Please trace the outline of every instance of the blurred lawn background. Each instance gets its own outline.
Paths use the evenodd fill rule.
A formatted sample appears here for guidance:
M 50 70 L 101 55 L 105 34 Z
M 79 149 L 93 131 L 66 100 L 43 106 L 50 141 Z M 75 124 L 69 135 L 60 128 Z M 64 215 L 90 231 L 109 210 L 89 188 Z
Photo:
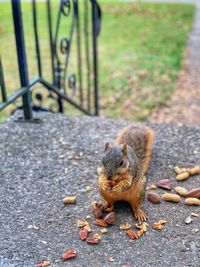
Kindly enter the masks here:
M 100 104 L 100 115 L 133 120 L 146 120 L 156 106 L 164 104 L 173 92 L 178 74 L 186 51 L 187 39 L 192 27 L 195 9 L 193 5 L 179 4 L 128 3 L 116 1 L 99 0 L 103 12 L 102 21 L 102 30 L 98 41 L 99 55 L 99 82 Z M 15 43 L 13 32 L 12 17 L 11 7 L 10 3 L 0 3 L 0 54 L 2 58 L 7 89 L 9 93 L 20 87 L 19 83 Z M 25 37 L 28 58 L 29 78 L 37 76 L 37 67 L 33 29 L 32 25 L 33 21 L 30 3 L 22 2 L 22 7 L 24 23 Z M 47 16 L 45 3 L 37 3 L 39 31 L 42 57 L 42 63 L 45 67 L 43 72 L 45 79 L 52 80 L 47 25 Z M 0 113 L 0 121 L 4 120 L 10 113 L 14 106 L 10 106 L 4 111 Z M 67 103 L 65 107 L 65 114 L 81 114 Z M 58 8 L 58 1 L 52 1 L 53 19 L 55 23 Z M 70 70 L 77 69 L 77 60 L 71 55 Z M 66 36 L 66 23 L 61 23 L 59 36 Z M 67 28 L 69 34 L 70 26 L 70 22 Z M 75 45 L 71 53 L 75 53 Z M 84 0 L 79 0 L 81 6 Z M 42 91 L 42 94 L 47 94 Z

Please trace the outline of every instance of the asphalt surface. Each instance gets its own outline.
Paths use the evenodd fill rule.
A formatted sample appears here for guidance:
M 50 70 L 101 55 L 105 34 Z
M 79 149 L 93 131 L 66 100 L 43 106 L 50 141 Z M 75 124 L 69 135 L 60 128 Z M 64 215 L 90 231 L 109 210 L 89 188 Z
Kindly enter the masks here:
M 125 232 L 119 230 L 119 225 L 126 222 L 133 224 L 135 222 L 130 206 L 125 203 L 116 204 L 117 223 L 110 227 L 98 245 L 89 245 L 79 239 L 78 232 L 76 225 L 77 219 L 84 219 L 86 215 L 91 215 L 91 202 L 102 200 L 97 188 L 97 178 L 96 169 L 100 164 L 103 151 L 103 145 L 106 140 L 112 142 L 118 130 L 129 122 L 83 116 L 79 117 L 67 117 L 62 115 L 44 113 L 39 115 L 42 120 L 40 124 L 15 122 L 13 117 L 7 122 L 0 125 L 0 260 L 0 266 L 16 266 L 29 267 L 45 260 L 51 261 L 51 266 L 85 266 L 89 267 L 116 266 L 166 266 L 199 266 L 200 258 L 200 218 L 199 207 L 184 206 L 184 198 L 179 204 L 165 203 L 155 205 L 145 200 L 143 210 L 149 214 L 148 231 L 144 236 L 136 240 L 130 240 Z M 149 184 L 156 183 L 159 179 L 169 178 L 174 186 L 181 185 L 188 189 L 200 186 L 200 176 L 194 176 L 183 182 L 179 183 L 175 181 L 175 175 L 172 166 L 188 167 L 200 164 L 200 128 L 181 127 L 166 125 L 151 125 L 156 131 L 156 137 L 153 148 L 153 156 L 147 176 Z M 60 254 L 72 248 L 77 250 L 77 257 L 66 262 L 60 261 Z M 165 218 L 167 222 L 162 231 L 157 231 L 151 228 L 152 223 Z M 77 196 L 77 204 L 63 205 L 62 198 L 70 195 Z M 199 214 L 199 217 L 193 217 L 192 223 L 186 225 L 184 221 L 192 212 Z M 93 216 L 88 220 L 96 233 L 100 228 L 92 226 Z M 166 191 L 160 189 L 156 190 L 160 195 Z M 88 190 L 88 185 L 93 190 Z

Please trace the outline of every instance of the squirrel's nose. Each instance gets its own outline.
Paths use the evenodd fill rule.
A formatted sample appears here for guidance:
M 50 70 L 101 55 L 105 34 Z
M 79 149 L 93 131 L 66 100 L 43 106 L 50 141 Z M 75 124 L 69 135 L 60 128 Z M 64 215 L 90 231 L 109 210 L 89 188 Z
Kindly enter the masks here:
M 108 180 L 111 180 L 112 176 L 111 174 L 108 174 L 107 177 Z

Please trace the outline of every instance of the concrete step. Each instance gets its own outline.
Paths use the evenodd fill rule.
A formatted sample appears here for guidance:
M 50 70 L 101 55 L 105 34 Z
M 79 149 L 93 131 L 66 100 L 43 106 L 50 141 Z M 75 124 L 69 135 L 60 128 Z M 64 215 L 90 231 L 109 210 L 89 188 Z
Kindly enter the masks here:
M 83 116 L 79 117 L 68 117 L 58 114 L 41 113 L 36 115 L 41 118 L 42 122 L 37 124 L 15 122 L 13 117 L 7 122 L 0 125 L 0 227 L 0 266 L 17 266 L 28 267 L 45 260 L 50 260 L 53 266 L 100 266 L 120 266 L 124 265 L 133 266 L 197 266 L 200 261 L 200 248 L 199 231 L 199 218 L 195 218 L 191 224 L 187 225 L 183 222 L 192 212 L 199 213 L 199 207 L 189 207 L 184 205 L 184 198 L 179 204 L 165 203 L 155 205 L 146 200 L 143 209 L 149 214 L 148 231 L 144 236 L 136 240 L 130 240 L 126 234 L 118 229 L 121 223 L 129 223 L 134 224 L 135 220 L 129 205 L 125 203 L 118 203 L 115 208 L 117 219 L 116 225 L 110 227 L 97 246 L 88 245 L 79 239 L 76 223 L 77 219 L 84 219 L 86 215 L 91 214 L 91 201 L 102 201 L 98 188 L 96 169 L 100 164 L 103 152 L 104 141 L 112 142 L 119 129 L 131 122 Z M 150 125 L 157 131 L 153 149 L 153 156 L 147 176 L 148 184 L 156 183 L 159 179 L 168 178 L 172 181 L 173 188 L 178 185 L 190 189 L 199 186 L 199 176 L 194 176 L 182 183 L 175 182 L 175 174 L 171 166 L 177 165 L 182 167 L 200 164 L 200 128 L 180 127 L 168 125 Z M 78 253 L 76 258 L 64 263 L 60 259 L 60 255 L 65 251 L 72 248 L 76 249 Z M 162 219 L 166 219 L 167 223 L 162 231 L 153 230 L 151 226 L 153 222 Z M 77 203 L 66 206 L 62 203 L 62 199 L 69 195 L 76 195 Z M 161 195 L 164 191 L 160 189 L 156 191 Z M 91 191 L 85 190 L 87 186 L 91 186 Z M 95 232 L 99 232 L 99 228 L 94 226 Z M 89 220 L 92 226 L 93 216 Z

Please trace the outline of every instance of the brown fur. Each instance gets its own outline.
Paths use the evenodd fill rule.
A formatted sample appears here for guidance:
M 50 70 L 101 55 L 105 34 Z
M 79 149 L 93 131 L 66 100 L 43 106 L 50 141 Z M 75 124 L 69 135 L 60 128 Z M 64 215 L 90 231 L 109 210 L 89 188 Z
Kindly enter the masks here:
M 130 203 L 133 209 L 136 219 L 143 221 L 147 220 L 147 215 L 139 208 L 144 200 L 146 184 L 146 179 L 144 175 L 146 173 L 151 155 L 151 148 L 154 136 L 154 131 L 144 126 L 133 125 L 126 127 L 120 131 L 116 139 L 116 145 L 126 144 L 133 148 L 138 159 L 141 170 L 140 174 L 139 179 L 134 179 L 133 174 L 126 171 L 119 173 L 112 178 L 113 182 L 113 186 L 110 186 L 111 182 L 107 180 L 105 168 L 101 168 L 99 172 L 99 190 L 105 200 L 103 204 L 103 209 L 109 211 L 113 209 L 115 202 L 121 200 L 126 201 Z
M 148 168 L 149 163 L 151 156 L 151 152 L 152 144 L 155 134 L 153 130 L 149 128 L 142 125 L 130 125 L 120 130 L 116 138 L 115 142 L 117 145 L 126 143 L 128 145 L 132 147 L 135 151 L 142 167 L 143 173 L 144 174 L 145 174 Z

